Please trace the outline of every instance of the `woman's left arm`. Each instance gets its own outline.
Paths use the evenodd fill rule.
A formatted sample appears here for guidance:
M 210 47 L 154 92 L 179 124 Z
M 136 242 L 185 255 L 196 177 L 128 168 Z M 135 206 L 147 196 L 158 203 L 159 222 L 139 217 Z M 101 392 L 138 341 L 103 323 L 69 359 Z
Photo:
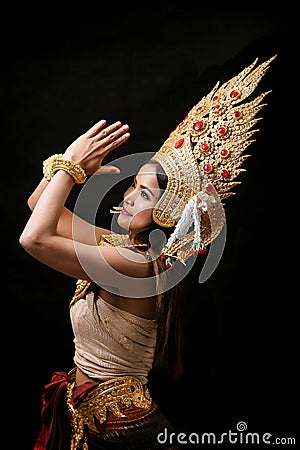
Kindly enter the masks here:
M 57 228 L 65 203 L 74 185 L 74 179 L 63 170 L 59 170 L 44 189 L 19 239 L 20 243 L 25 250 L 39 261 L 57 270 L 76 278 L 89 278 L 83 269 L 77 255 L 76 241 L 58 235 Z M 119 146 L 129 138 L 128 126 L 122 126 L 121 122 L 105 127 L 106 121 L 101 121 L 81 136 L 66 150 L 64 157 L 81 165 L 87 174 L 92 174 L 98 171 L 105 156 L 112 150 Z M 99 251 L 95 234 L 95 244 L 87 246 L 96 255 Z

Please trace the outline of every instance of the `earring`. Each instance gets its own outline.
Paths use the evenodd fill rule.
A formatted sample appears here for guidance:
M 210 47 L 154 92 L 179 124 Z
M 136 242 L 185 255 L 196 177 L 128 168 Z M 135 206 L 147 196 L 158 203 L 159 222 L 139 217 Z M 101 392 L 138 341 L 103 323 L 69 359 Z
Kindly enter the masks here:
M 119 213 L 120 213 L 120 212 L 122 209 L 122 207 L 119 207 L 113 206 L 113 209 L 110 209 L 110 213 L 114 214 Z

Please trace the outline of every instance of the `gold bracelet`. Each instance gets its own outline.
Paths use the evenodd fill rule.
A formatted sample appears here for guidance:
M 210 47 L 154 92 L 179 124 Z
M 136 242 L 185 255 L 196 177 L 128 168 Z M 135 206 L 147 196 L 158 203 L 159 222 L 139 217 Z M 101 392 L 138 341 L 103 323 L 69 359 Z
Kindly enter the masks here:
M 71 175 L 75 183 L 79 184 L 83 184 L 86 180 L 87 176 L 84 170 L 80 165 L 73 161 L 63 158 L 63 154 L 54 154 L 44 161 L 43 162 L 43 174 L 46 180 L 50 181 L 58 170 L 62 170 L 66 171 L 70 175 Z

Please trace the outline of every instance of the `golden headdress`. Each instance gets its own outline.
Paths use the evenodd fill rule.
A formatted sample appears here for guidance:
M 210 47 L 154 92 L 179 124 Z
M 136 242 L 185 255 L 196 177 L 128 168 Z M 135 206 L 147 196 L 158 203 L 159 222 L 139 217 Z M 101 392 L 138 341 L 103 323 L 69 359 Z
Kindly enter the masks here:
M 245 149 L 256 140 L 251 138 L 258 129 L 251 129 L 262 118 L 254 118 L 266 104 L 261 102 L 270 91 L 264 92 L 248 103 L 242 103 L 255 89 L 277 55 L 255 67 L 258 59 L 234 77 L 219 87 L 219 83 L 193 107 L 183 121 L 179 123 L 152 158 L 161 165 L 168 177 L 167 187 L 153 210 L 153 220 L 162 227 L 175 227 L 162 252 L 161 257 L 166 260 L 166 267 L 172 266 L 176 258 L 184 262 L 193 254 L 205 252 L 205 247 L 212 242 L 221 232 L 225 223 L 225 213 L 222 201 L 234 193 L 230 190 L 240 182 L 234 180 L 245 169 L 240 166 L 250 155 L 244 155 Z M 99 245 L 132 247 L 129 235 L 113 234 L 102 235 Z M 90 287 L 91 283 L 85 280 L 78 280 L 71 304 L 83 297 Z M 114 207 L 113 213 L 119 212 L 122 207 Z
M 258 58 L 236 76 L 220 86 L 218 82 L 208 95 L 202 98 L 190 111 L 183 121 L 179 123 L 152 158 L 160 164 L 168 176 L 167 187 L 153 210 L 153 220 L 165 228 L 176 226 L 163 251 L 162 257 L 167 257 L 167 265 L 171 265 L 174 257 L 184 261 L 192 254 L 205 252 L 205 247 L 219 235 L 225 223 L 225 215 L 222 200 L 234 193 L 230 190 L 239 183 L 235 178 L 245 169 L 240 166 L 250 155 L 243 154 L 245 150 L 254 140 L 252 136 L 259 130 L 251 128 L 262 118 L 254 118 L 266 103 L 261 102 L 270 91 L 262 93 L 252 101 L 244 102 L 255 89 L 277 54 L 255 68 Z

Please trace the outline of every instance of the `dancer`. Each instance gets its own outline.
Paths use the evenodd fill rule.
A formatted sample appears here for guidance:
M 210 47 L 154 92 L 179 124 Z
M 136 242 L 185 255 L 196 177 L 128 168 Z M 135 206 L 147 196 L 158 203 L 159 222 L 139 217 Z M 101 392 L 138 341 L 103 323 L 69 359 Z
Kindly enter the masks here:
M 259 119 L 255 117 L 264 105 L 263 101 L 268 91 L 245 103 L 266 72 L 275 56 L 255 67 L 257 60 L 220 87 L 218 83 L 208 95 L 198 102 L 170 134 L 162 146 L 138 171 L 133 182 L 124 193 L 122 205 L 111 209 L 118 214 L 118 223 L 125 233 L 118 233 L 89 224 L 66 208 L 65 203 L 74 185 L 85 183 L 89 177 L 120 172 L 114 165 L 103 165 L 104 157 L 130 139 L 129 126 L 118 121 L 110 125 L 102 119 L 74 141 L 63 154 L 54 154 L 43 162 L 43 179 L 28 200 L 32 213 L 20 237 L 20 243 L 28 253 L 44 264 L 77 280 L 74 295 L 70 302 L 70 314 L 74 335 L 74 367 L 68 372 L 55 372 L 44 390 L 41 416 L 43 425 L 33 450 L 94 450 L 115 448 L 119 450 L 173 448 L 170 441 L 163 446 L 156 437 L 164 430 L 172 434 L 173 428 L 152 397 L 148 387 L 149 371 L 167 358 L 174 376 L 179 377 L 182 372 L 181 300 L 185 300 L 181 293 L 181 279 L 176 277 L 195 255 L 204 253 L 206 248 L 221 232 L 225 223 L 224 199 L 231 195 L 243 163 L 248 156 L 243 152 L 253 142 L 254 126 Z M 173 340 L 177 352 L 169 357 L 169 343 Z M 164 239 L 155 239 L 155 230 L 163 231 Z

